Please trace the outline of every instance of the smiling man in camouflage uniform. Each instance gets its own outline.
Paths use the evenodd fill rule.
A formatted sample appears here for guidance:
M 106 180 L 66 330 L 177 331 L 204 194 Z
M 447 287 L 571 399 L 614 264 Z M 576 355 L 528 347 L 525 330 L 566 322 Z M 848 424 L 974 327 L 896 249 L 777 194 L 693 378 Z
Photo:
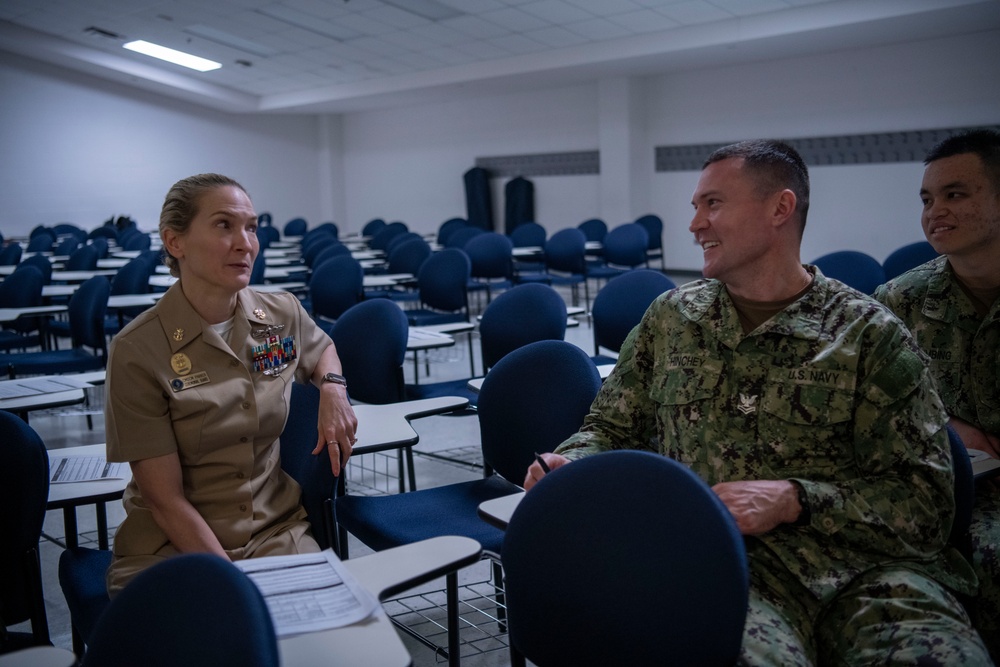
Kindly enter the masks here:
M 910 271 L 880 287 L 875 297 L 887 305 L 905 322 L 930 360 L 930 369 L 952 424 L 967 446 L 1000 458 L 1000 133 L 983 130 L 966 133 L 946 139 L 929 153 L 920 194 L 923 204 L 921 223 L 928 241 L 942 256 Z M 972 604 L 973 620 L 996 660 L 1000 660 L 1000 490 L 992 483 L 979 483 L 970 531 L 973 566 L 980 581 L 980 592 Z
M 915 343 L 900 322 L 882 305 L 800 263 L 799 249 L 808 206 L 808 172 L 798 153 L 784 143 L 743 142 L 714 152 L 707 161 L 693 197 L 695 212 L 690 228 L 704 253 L 704 279 L 670 291 L 657 299 L 624 344 L 616 369 L 605 383 L 580 431 L 544 458 L 551 469 L 596 452 L 617 449 L 649 449 L 683 462 L 714 488 L 746 538 L 752 581 L 740 663 L 755 665 L 990 664 L 986 650 L 952 591 L 974 591 L 975 579 L 968 564 L 946 543 L 954 511 L 952 467 L 944 425 L 946 416 Z M 524 485 L 529 489 L 544 474 L 537 462 L 530 468 Z M 680 508 L 639 508 L 635 511 L 685 511 Z

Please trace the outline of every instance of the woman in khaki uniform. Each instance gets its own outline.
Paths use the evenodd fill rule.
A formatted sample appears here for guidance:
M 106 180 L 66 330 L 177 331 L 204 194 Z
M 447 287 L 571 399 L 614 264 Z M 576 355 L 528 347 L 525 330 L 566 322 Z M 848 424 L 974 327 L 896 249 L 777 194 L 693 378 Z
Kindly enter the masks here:
M 223 175 L 203 174 L 177 182 L 167 194 L 158 227 L 172 274 L 181 278 L 156 305 L 135 319 L 112 342 L 108 364 L 106 424 L 108 461 L 129 461 L 134 476 L 123 497 L 127 514 L 114 539 L 114 559 L 107 575 L 109 593 L 114 595 L 141 570 L 178 553 L 209 552 L 230 559 L 318 551 L 300 502 L 300 488 L 279 466 L 279 437 L 286 420 L 292 381 L 313 382 L 322 388 L 316 454 L 326 448 L 335 475 L 351 454 L 357 422 L 349 402 L 334 343 L 313 322 L 294 296 L 286 293 L 262 294 L 248 288 L 252 266 L 259 251 L 254 207 L 242 186 Z

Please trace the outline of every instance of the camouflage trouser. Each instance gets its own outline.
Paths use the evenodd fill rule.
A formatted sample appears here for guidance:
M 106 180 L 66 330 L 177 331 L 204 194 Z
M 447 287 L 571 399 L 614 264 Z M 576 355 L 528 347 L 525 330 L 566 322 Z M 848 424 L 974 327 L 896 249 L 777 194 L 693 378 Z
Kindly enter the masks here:
M 991 484 L 981 484 L 977 491 L 970 532 L 972 550 L 971 561 L 980 583 L 979 595 L 970 602 L 970 611 L 974 625 L 986 643 L 995 661 L 1000 661 L 1000 553 L 1000 488 Z
M 906 568 L 882 568 L 865 573 L 823 606 L 777 560 L 755 552 L 751 560 L 750 604 L 744 634 L 740 664 L 760 666 L 865 665 L 991 665 L 987 651 L 958 600 L 937 582 Z

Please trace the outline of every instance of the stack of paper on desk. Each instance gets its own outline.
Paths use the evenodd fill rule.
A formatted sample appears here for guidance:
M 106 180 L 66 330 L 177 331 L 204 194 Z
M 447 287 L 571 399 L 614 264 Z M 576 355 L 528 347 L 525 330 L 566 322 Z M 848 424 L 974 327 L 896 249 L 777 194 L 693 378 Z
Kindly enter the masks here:
M 366 619 L 377 607 L 376 599 L 358 584 L 331 550 L 318 553 L 245 559 L 234 563 L 257 585 L 266 600 L 278 638 L 344 626 Z

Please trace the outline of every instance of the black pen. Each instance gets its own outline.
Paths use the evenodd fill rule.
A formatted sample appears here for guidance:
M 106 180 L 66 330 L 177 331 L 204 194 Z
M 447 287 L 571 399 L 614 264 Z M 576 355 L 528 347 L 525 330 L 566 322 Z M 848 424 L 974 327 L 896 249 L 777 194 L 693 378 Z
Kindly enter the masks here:
M 534 455 L 535 459 L 543 470 L 545 474 L 549 474 L 551 471 L 547 464 L 541 456 L 541 455 L 536 452 Z

